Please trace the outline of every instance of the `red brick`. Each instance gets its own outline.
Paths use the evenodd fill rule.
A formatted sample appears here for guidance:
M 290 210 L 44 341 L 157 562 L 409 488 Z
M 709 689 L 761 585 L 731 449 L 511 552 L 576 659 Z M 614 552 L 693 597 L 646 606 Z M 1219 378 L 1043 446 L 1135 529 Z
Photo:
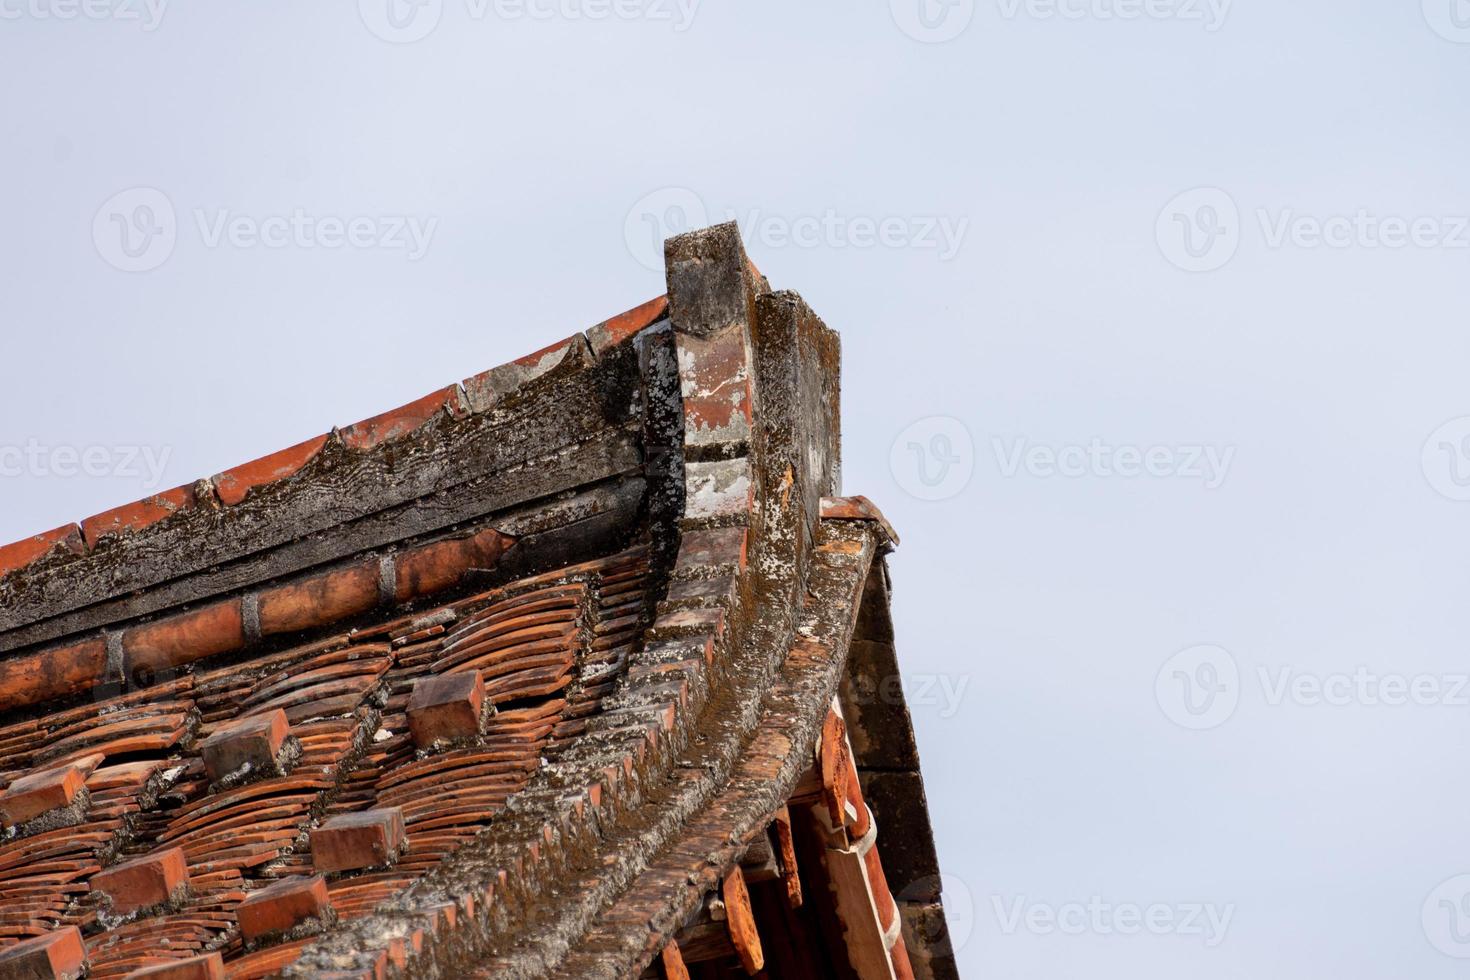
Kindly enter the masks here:
M 106 642 L 99 637 L 59 647 L 47 649 L 34 654 L 0 662 L 0 712 L 90 690 L 105 677 L 107 666 Z
M 77 980 L 84 975 L 86 968 L 86 954 L 80 931 L 73 925 L 22 941 L 0 950 L 0 980 Z
M 206 955 L 145 967 L 128 974 L 124 980 L 225 980 L 226 974 L 222 956 L 217 951 Z
M 168 617 L 146 625 L 131 628 L 124 633 L 123 644 L 129 677 L 136 683 L 140 681 L 135 672 L 142 667 L 157 673 L 178 667 L 217 654 L 239 649 L 245 644 L 243 618 L 239 599 L 231 599 L 189 612 Z
M 470 568 L 491 568 L 515 540 L 488 529 L 470 537 L 439 541 L 403 552 L 395 558 L 396 579 L 395 598 L 401 602 L 440 591 L 458 583 Z
M 364 451 L 406 436 L 424 425 L 440 413 L 446 411 L 454 417 L 462 417 L 468 412 L 459 385 L 453 385 L 432 393 L 408 404 L 341 429 L 342 440 L 349 450 Z
M 711 570 L 722 567 L 732 567 L 741 573 L 746 569 L 748 548 L 748 531 L 744 528 L 734 527 L 687 531 L 682 535 L 676 567 L 678 572 Z
M 386 866 L 395 862 L 402 847 L 405 835 L 405 825 L 402 811 L 398 806 L 338 815 L 328 820 L 311 832 L 311 850 L 314 870 L 320 873 L 339 872 Z
M 332 907 L 325 879 L 320 876 L 308 877 L 295 876 L 285 878 L 265 888 L 250 894 L 235 910 L 242 937 L 252 942 L 273 934 L 289 931 L 309 919 L 320 919 Z
M 165 903 L 183 886 L 189 882 L 188 866 L 184 853 L 179 847 L 173 847 L 105 869 L 92 877 L 90 884 L 91 891 L 106 895 L 113 914 L 122 915 Z
M 79 524 L 69 524 L 67 526 L 0 547 L 0 578 L 25 567 L 56 550 L 62 550 L 79 556 L 87 551 Z
M 600 356 L 605 351 L 622 343 L 666 316 L 668 309 L 668 296 L 661 295 L 617 316 L 612 317 L 588 331 L 588 338 L 596 355 Z
M 742 443 L 750 439 L 753 411 L 753 378 L 752 355 L 745 327 L 741 323 L 707 339 L 680 333 L 677 338 L 678 358 L 684 409 L 686 443 L 701 446 Z
M 238 720 L 216 731 L 206 739 L 200 749 L 211 781 L 218 781 L 249 763 L 252 772 L 270 771 L 274 764 L 290 729 L 284 709 L 276 710 Z
M 179 512 L 194 508 L 197 502 L 193 486 L 187 485 L 130 503 L 87 519 L 81 523 L 82 533 L 88 548 L 93 548 L 102 537 L 137 531 L 164 520 Z
M 297 473 L 321 452 L 328 439 L 328 435 L 321 435 L 291 447 L 238 466 L 212 478 L 221 503 L 232 506 L 241 503 L 252 489 L 275 483 Z
M 329 571 L 265 590 L 259 594 L 258 608 L 261 633 L 266 636 L 318 627 L 369 611 L 379 602 L 379 562 L 373 560 L 352 566 Z
M 493 368 L 464 381 L 463 386 L 471 410 L 477 413 L 487 411 L 506 397 L 540 378 L 571 369 L 586 361 L 587 339 L 578 334 L 511 362 Z
M 475 669 L 460 672 L 422 678 L 416 682 L 407 707 L 408 719 L 415 744 L 421 748 L 428 748 L 438 741 L 451 741 L 478 736 L 480 732 L 484 695 L 484 685 L 481 674 Z
M 59 767 L 29 774 L 15 780 L 0 797 L 0 817 L 7 826 L 19 825 L 57 809 L 70 806 L 85 783 L 86 773 L 76 764 L 68 764 Z
M 856 495 L 844 497 L 824 497 L 821 501 L 821 518 L 825 520 L 852 520 L 876 522 L 894 545 L 899 544 L 899 536 L 877 506 L 864 496 Z
M 692 520 L 719 520 L 727 523 L 733 520 L 747 520 L 754 507 L 755 487 L 750 461 L 745 458 L 688 463 L 685 469 L 686 491 L 685 517 Z

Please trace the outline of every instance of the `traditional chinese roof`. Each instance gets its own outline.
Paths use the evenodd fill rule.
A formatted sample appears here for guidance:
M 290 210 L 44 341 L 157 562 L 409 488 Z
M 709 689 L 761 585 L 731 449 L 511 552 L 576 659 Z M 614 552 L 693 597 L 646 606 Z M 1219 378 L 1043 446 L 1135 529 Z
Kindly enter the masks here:
M 497 977 L 952 977 L 933 842 L 894 651 L 886 560 L 898 537 L 867 499 L 839 495 L 839 340 L 793 292 L 774 292 L 746 258 L 733 224 L 669 240 L 666 295 L 521 359 L 273 455 L 6 547 L 0 547 L 0 977 L 24 977 Z

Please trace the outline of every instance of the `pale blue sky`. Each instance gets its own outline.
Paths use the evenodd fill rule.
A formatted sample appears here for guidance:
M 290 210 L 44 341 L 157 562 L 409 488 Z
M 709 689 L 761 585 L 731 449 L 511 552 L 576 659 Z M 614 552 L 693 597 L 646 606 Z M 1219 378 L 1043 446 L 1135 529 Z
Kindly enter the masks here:
M 61 20 L 70 0 L 0 0 L 1 237 L 0 540 L 83 517 L 156 489 L 119 449 L 148 447 L 171 487 L 387 408 L 553 341 L 663 291 L 661 275 L 643 264 L 653 229 L 690 215 L 742 220 L 752 256 L 777 287 L 798 289 L 844 338 L 845 490 L 874 498 L 904 535 L 893 563 L 899 636 L 966 977 L 1425 980 L 1463 976 L 1470 923 L 1449 918 L 1470 867 L 1470 788 L 1462 775 L 1470 708 L 1452 689 L 1465 671 L 1470 503 L 1458 501 L 1466 427 L 1431 432 L 1470 413 L 1469 277 L 1470 5 L 1461 0 L 1002 0 L 819 2 L 621 0 L 605 20 L 574 4 L 430 0 L 389 20 L 386 2 L 174 4 L 92 0 L 91 15 Z M 1095 897 L 1109 905 L 1165 906 L 1171 926 L 1130 936 L 1089 919 L 1075 936 L 1044 924 Z M 1441 692 L 1404 705 L 1355 689 L 1341 705 L 1312 703 L 1311 686 L 1360 669 Z M 1180 676 L 1223 685 L 1234 715 L 1201 731 L 1169 696 Z M 65 448 L 103 448 L 102 476 L 70 476 Z M 1201 674 L 1188 648 L 1220 647 L 1237 676 Z M 1386 248 L 1393 224 L 1418 222 L 1418 243 Z M 1195 904 L 1230 916 L 1217 945 Z

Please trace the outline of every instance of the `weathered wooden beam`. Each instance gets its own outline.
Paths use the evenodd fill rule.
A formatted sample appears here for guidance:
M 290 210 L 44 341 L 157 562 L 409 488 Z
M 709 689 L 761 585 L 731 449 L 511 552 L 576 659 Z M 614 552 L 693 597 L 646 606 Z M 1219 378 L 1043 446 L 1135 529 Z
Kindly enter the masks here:
M 724 879 L 721 890 L 726 909 L 727 925 L 732 943 L 747 974 L 754 976 L 762 970 L 764 965 L 764 954 L 744 875 L 737 864 Z

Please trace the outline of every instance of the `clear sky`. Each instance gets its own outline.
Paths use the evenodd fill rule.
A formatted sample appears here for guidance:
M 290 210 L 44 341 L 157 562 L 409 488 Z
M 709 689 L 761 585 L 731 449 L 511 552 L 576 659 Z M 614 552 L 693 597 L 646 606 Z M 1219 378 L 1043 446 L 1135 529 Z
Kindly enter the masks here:
M 797 289 L 844 338 L 845 491 L 872 496 L 904 535 L 893 563 L 899 636 L 964 975 L 1007 978 L 1456 978 L 1470 953 L 1470 688 L 1465 688 L 1470 498 L 1470 228 L 1470 4 L 1462 0 L 925 0 L 781 3 L 764 0 L 336 0 L 330 3 L 0 0 L 0 539 L 12 540 L 205 475 L 385 409 L 556 340 L 663 291 L 654 242 L 665 233 L 735 215 L 774 286 Z

